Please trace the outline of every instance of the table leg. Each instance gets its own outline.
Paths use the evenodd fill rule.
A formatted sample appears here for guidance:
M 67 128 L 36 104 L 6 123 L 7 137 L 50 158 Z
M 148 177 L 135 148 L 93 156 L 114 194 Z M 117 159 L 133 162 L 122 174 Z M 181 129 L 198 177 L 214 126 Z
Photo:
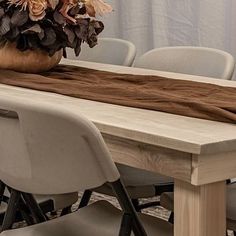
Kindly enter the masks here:
M 219 182 L 211 184 L 200 186 L 194 186 L 188 183 L 179 180 L 175 180 L 174 208 L 175 215 L 174 224 L 174 236 L 226 236 L 226 186 L 225 182 Z

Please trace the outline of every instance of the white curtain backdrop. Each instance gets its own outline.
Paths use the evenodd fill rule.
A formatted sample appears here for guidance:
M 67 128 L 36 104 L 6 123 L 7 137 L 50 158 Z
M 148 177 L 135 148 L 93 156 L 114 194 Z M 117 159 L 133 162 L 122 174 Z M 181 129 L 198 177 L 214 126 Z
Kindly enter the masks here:
M 102 36 L 122 38 L 132 41 L 137 47 L 139 55 L 153 48 L 165 46 L 190 45 L 195 46 L 203 46 L 221 49 L 230 52 L 236 59 L 236 0 L 106 0 L 114 7 L 114 12 L 103 19 L 105 26 L 105 30 Z

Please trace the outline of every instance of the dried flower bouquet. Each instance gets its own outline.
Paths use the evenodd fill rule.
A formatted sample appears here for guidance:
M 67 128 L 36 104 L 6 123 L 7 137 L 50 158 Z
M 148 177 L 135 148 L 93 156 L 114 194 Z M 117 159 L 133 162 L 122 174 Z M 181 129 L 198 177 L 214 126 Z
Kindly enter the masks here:
M 47 52 L 51 57 L 58 51 L 67 47 L 73 48 L 77 56 L 79 55 L 81 48 L 81 43 L 86 42 L 91 48 L 97 44 L 97 37 L 104 27 L 102 22 L 96 19 L 96 15 L 102 15 L 105 13 L 112 11 L 112 7 L 102 0 L 0 0 L 0 42 L 3 46 L 7 42 L 15 43 L 17 48 L 22 51 L 29 50 L 40 49 Z

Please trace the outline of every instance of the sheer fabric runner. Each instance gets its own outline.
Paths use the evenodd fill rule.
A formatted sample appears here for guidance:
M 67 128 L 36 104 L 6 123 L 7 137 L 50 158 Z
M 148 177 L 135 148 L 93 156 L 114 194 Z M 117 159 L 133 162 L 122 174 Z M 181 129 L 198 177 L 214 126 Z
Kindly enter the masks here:
M 199 118 L 236 124 L 236 88 L 219 86 L 211 84 L 181 80 L 170 79 L 156 76 L 140 75 L 121 74 L 90 69 L 72 66 L 59 65 L 49 72 L 38 74 L 28 74 L 5 70 L 0 70 L 0 83 L 38 90 L 52 92 L 69 96 L 79 98 L 114 104 L 138 108 L 153 110 L 191 117 Z

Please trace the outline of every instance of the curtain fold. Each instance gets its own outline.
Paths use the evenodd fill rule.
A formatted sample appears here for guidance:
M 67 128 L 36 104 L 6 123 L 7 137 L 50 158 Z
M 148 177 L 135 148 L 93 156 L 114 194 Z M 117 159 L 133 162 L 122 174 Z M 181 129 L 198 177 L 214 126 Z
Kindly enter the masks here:
M 230 52 L 236 58 L 236 0 L 106 0 L 114 7 L 114 12 L 104 18 L 105 28 L 103 36 L 122 38 L 132 41 L 136 46 L 138 50 L 138 56 L 153 48 L 167 46 L 189 45 L 192 46 L 203 46 L 221 49 Z

